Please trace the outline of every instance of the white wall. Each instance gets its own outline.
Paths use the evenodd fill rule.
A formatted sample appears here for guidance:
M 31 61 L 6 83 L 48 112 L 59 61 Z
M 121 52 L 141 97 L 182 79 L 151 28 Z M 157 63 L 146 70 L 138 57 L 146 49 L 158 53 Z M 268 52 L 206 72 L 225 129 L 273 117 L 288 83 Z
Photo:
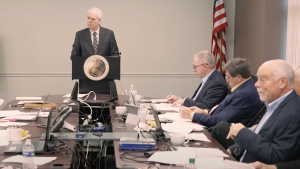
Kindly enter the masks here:
M 114 31 L 121 55 L 121 82 L 124 88 L 129 88 L 130 84 L 135 84 L 136 88 L 140 94 L 155 97 L 163 97 L 171 92 L 183 96 L 191 96 L 200 81 L 192 70 L 192 58 L 194 54 L 202 50 L 210 50 L 212 23 L 212 16 L 213 0 L 163 0 L 140 1 L 134 0 L 92 0 L 88 1 L 72 0 L 47 0 L 43 1 L 35 0 L 28 0 L 24 1 L 18 0 L 0 0 L 0 98 L 4 98 L 6 102 L 13 99 L 17 96 L 31 96 L 51 94 L 59 94 L 70 93 L 74 83 L 71 79 L 71 60 L 69 59 L 76 31 L 86 28 L 86 11 L 93 6 L 101 7 L 104 17 L 101 25 Z M 225 0 L 225 4 L 229 26 L 227 30 L 227 57 L 229 61 L 233 57 L 234 43 L 234 30 L 235 0 Z

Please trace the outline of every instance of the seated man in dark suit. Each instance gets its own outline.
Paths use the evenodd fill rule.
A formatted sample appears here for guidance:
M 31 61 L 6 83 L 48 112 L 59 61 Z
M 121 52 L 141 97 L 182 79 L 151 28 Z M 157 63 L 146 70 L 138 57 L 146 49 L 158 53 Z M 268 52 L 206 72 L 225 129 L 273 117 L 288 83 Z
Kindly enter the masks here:
M 208 109 L 220 103 L 226 96 L 228 92 L 228 88 L 226 83 L 221 73 L 217 72 L 219 71 L 215 69 L 215 58 L 210 52 L 206 51 L 202 51 L 195 55 L 193 61 L 193 69 L 200 79 L 201 77 L 201 82 L 197 89 L 191 98 L 187 98 L 183 99 L 174 95 L 169 95 L 165 98 L 171 103 L 178 104 L 182 104 L 187 107 L 196 106 L 204 109 Z
M 279 163 L 272 165 L 268 165 L 257 161 L 254 163 L 249 163 L 256 169 L 299 169 L 300 167 L 300 160 L 296 160 L 298 161 L 292 161 Z M 300 95 L 300 67 L 296 67 L 298 68 L 295 68 L 295 80 L 294 78 L 295 86 L 295 90 L 298 95 Z
M 88 11 L 87 16 L 87 28 L 79 31 L 76 34 L 76 35 L 71 54 L 71 61 L 74 58 L 83 56 L 88 57 L 92 55 L 97 55 L 108 56 L 119 55 L 119 52 L 117 44 L 115 39 L 114 32 L 110 30 L 100 26 L 100 23 L 102 19 L 103 14 L 101 10 L 98 8 L 92 8 Z
M 249 122 L 262 106 L 262 103 L 259 99 L 258 94 L 254 85 L 255 82 L 251 79 L 251 73 L 249 61 L 247 59 L 239 58 L 235 58 L 228 62 L 224 67 L 227 82 L 231 88 L 231 92 L 220 104 L 216 106 L 212 109 L 203 109 L 195 107 L 187 108 L 185 107 L 180 109 L 180 113 L 182 118 L 186 118 L 198 122 L 202 125 L 209 127 L 215 126 L 218 122 L 222 121 L 226 121 L 230 123 L 235 123 L 240 122 L 246 124 Z
M 245 127 L 244 125 L 239 123 L 231 126 L 226 139 L 232 138 L 236 144 L 230 146 L 227 151 L 236 157 L 241 156 L 240 161 L 248 163 L 258 161 L 269 164 L 284 162 L 286 161 L 299 159 L 300 143 L 300 117 L 299 108 L 300 98 L 294 90 L 294 72 L 290 65 L 283 60 L 270 60 L 261 65 L 257 72 L 258 80 L 255 84 L 261 100 L 266 104 L 267 110 L 265 114 L 254 131 L 254 132 Z

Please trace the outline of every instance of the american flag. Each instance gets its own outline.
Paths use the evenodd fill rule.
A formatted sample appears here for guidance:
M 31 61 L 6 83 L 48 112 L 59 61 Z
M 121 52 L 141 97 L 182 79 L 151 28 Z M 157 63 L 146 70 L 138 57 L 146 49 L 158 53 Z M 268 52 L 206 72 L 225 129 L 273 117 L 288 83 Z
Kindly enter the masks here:
M 213 17 L 213 22 L 212 41 L 211 51 L 214 56 L 215 56 L 216 60 L 216 69 L 219 69 L 219 67 L 221 72 L 222 70 L 222 66 L 226 63 L 226 59 L 225 55 L 226 47 L 225 34 L 226 36 L 225 28 L 229 26 L 228 25 L 225 11 L 225 7 L 223 1 L 224 0 L 214 0 Z M 220 62 L 220 52 L 222 49 L 222 54 L 221 52 L 222 58 L 222 62 Z M 222 46 L 221 44 L 222 42 Z M 220 67 L 221 65 L 221 69 Z

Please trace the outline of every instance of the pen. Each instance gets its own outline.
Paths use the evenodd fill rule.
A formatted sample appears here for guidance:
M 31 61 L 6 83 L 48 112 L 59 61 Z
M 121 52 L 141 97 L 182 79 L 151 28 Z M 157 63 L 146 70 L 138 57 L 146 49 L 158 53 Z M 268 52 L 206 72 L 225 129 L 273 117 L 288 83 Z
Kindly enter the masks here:
M 170 92 L 169 97 L 171 97 L 171 93 Z
M 22 105 L 17 105 L 19 104 L 15 105 L 9 105 L 9 107 L 22 107 Z

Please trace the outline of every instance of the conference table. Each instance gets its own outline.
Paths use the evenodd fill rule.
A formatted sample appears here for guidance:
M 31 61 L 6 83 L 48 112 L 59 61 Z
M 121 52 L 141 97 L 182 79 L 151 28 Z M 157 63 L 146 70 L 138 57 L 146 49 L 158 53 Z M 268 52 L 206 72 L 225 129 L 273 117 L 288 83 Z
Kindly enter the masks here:
M 46 164 L 38 166 L 38 168 L 50 168 L 54 164 L 63 164 L 65 168 L 70 168 L 72 161 L 72 149 L 74 145 L 71 141 L 69 144 L 70 148 L 70 154 L 49 154 L 51 153 L 43 154 L 36 154 L 36 157 L 56 157 L 56 160 Z M 149 164 L 142 163 L 131 161 L 124 161 L 119 156 L 127 150 L 119 150 L 119 141 L 113 141 L 114 148 L 115 162 L 117 168 L 127 168 L 131 166 L 137 168 L 149 166 Z M 118 120 L 120 117 L 116 114 L 115 110 L 110 105 L 110 113 L 112 132 L 136 132 L 132 129 L 136 126 L 127 124 Z M 47 124 L 47 118 L 39 117 L 36 121 L 26 122 L 29 125 L 22 126 L 23 129 L 28 130 L 31 135 L 31 139 L 38 141 L 42 133 L 46 133 L 46 129 L 37 127 L 37 124 Z M 54 118 L 58 113 L 57 110 L 63 106 L 63 95 L 50 95 L 47 101 L 51 103 L 56 103 L 56 109 L 52 113 L 52 122 Z M 207 147 L 214 148 L 218 148 L 226 154 L 228 153 L 215 139 L 211 137 L 210 133 L 206 130 L 199 132 L 206 135 L 211 142 L 204 142 Z M 20 107 L 9 107 L 9 105 L 14 105 L 18 103 L 17 99 L 7 103 L 1 110 L 19 110 L 25 112 L 29 112 L 33 110 L 28 109 L 24 109 Z M 71 115 L 65 120 L 69 123 L 73 125 L 78 125 L 78 113 L 71 113 Z M 0 159 L 1 161 L 13 155 L 7 155 L 3 153 L 5 146 L 0 146 Z M 22 163 L 3 163 L 7 166 L 11 166 L 14 168 L 22 168 Z M 106 102 L 110 98 L 106 95 L 97 95 L 97 99 L 101 100 L 102 102 Z M 125 95 L 119 95 L 118 97 L 117 104 L 123 104 L 125 100 Z M 170 166 L 162 164 L 159 168 L 166 168 Z M 125 125 L 127 128 L 118 128 L 117 125 Z M 229 157 L 224 159 L 235 160 L 230 154 Z M 6 130 L 6 127 L 0 127 L 0 130 Z M 43 101 L 47 96 L 42 96 Z M 148 99 L 147 97 L 144 99 Z

